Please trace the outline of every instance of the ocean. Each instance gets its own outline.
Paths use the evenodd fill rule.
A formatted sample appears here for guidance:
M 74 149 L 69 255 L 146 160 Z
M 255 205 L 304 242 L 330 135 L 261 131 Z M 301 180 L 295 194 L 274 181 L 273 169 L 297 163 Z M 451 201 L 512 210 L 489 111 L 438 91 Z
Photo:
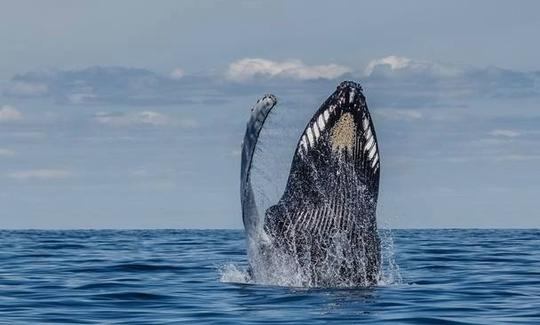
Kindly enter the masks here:
M 375 287 L 339 289 L 284 287 L 252 283 L 248 277 L 244 232 L 239 230 L 95 230 L 42 231 L 38 230 L 18 231 L 2 230 L 0 234 L 0 324 L 15 324 L 71 323 L 78 324 L 169 324 L 182 323 L 205 324 L 363 324 L 540 324 L 540 230 L 383 230 L 384 252 L 387 258 L 384 280 Z

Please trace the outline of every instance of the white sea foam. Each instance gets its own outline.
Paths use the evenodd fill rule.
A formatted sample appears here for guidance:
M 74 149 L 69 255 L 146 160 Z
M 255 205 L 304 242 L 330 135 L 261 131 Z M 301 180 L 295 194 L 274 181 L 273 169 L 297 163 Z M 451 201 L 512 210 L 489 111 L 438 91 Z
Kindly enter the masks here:
M 229 283 L 239 283 L 244 284 L 251 283 L 251 278 L 247 270 L 241 268 L 234 264 L 231 263 L 220 266 L 218 270 L 220 275 L 220 282 Z

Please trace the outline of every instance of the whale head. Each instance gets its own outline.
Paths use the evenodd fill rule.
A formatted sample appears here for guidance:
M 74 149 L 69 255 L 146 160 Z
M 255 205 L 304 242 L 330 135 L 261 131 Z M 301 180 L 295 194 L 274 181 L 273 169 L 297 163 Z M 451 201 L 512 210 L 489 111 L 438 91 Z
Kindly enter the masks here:
M 299 138 L 292 164 L 290 179 L 291 188 L 302 192 L 303 197 L 308 192 L 319 198 L 331 191 L 345 191 L 349 189 L 338 186 L 343 182 L 335 182 L 336 177 L 344 178 L 365 186 L 366 192 L 376 199 L 378 192 L 380 161 L 376 136 L 372 120 L 360 84 L 350 81 L 344 81 L 338 85 L 334 93 L 323 103 L 310 120 Z

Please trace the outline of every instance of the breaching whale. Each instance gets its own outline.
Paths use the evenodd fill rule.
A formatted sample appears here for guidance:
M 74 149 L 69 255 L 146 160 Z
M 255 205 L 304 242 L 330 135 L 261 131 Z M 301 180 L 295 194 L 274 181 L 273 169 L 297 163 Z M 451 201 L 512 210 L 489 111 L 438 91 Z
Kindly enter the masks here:
M 296 285 L 323 287 L 366 286 L 375 284 L 379 278 L 380 260 L 380 241 L 378 236 L 376 220 L 376 209 L 379 187 L 380 159 L 375 129 L 360 84 L 344 80 L 314 114 L 299 137 L 292 161 L 286 187 L 280 200 L 260 215 L 251 182 L 251 170 L 259 136 L 268 116 L 277 103 L 276 96 L 267 95 L 260 99 L 253 108 L 247 126 L 242 149 L 241 174 L 241 197 L 243 220 L 246 231 L 251 272 L 254 278 L 272 276 L 285 267 L 288 271 L 285 276 L 297 278 Z

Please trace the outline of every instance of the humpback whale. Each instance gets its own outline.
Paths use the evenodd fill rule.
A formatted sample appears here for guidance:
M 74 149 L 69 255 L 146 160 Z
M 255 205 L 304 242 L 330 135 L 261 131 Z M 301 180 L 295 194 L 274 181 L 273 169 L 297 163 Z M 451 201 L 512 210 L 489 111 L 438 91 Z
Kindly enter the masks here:
M 318 108 L 299 137 L 293 157 L 286 186 L 280 199 L 260 215 L 251 182 L 251 170 L 259 136 L 270 113 L 277 104 L 276 96 L 267 95 L 260 99 L 253 108 L 247 126 L 242 148 L 241 175 L 241 193 L 242 215 L 247 237 L 250 267 L 253 278 L 266 277 L 279 273 L 281 269 L 288 269 L 287 277 L 296 277 L 295 285 L 322 287 L 368 286 L 377 283 L 381 264 L 380 245 L 376 222 L 376 208 L 379 188 L 380 158 L 375 129 L 360 84 L 350 81 L 340 83 L 334 93 Z

